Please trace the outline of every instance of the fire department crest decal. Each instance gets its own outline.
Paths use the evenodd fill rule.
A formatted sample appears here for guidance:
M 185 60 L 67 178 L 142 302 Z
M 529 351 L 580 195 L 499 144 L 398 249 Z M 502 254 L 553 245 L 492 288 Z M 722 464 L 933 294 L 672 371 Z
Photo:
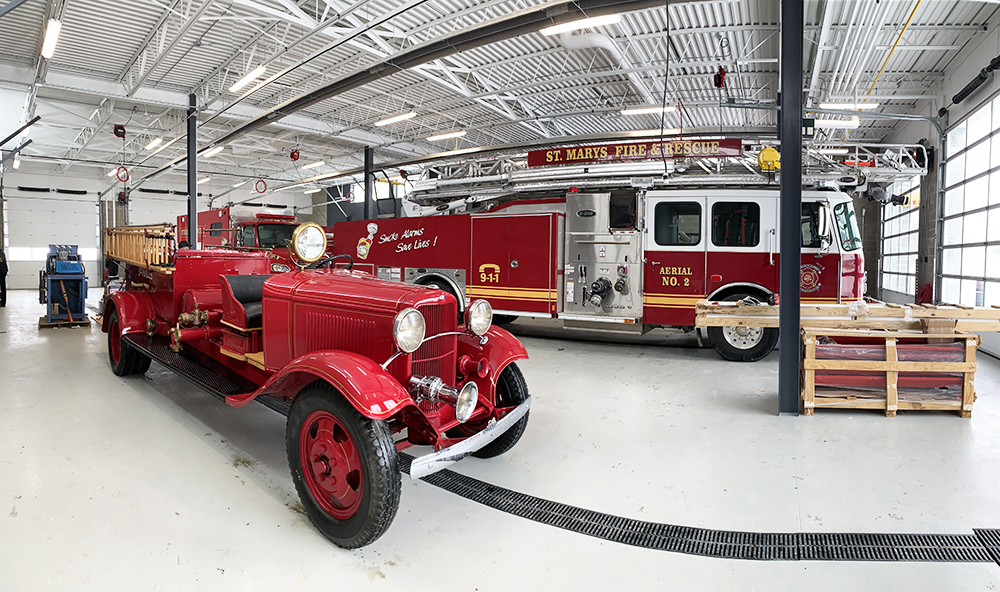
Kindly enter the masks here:
M 370 248 L 373 242 L 374 236 L 378 229 L 377 223 L 370 223 L 367 227 L 368 233 L 369 233 L 367 237 L 363 237 L 358 241 L 357 248 L 357 254 L 360 259 L 365 260 L 370 252 Z
M 806 293 L 816 292 L 821 287 L 821 273 L 823 269 L 821 266 L 813 264 L 802 264 L 800 267 L 800 288 L 801 292 Z

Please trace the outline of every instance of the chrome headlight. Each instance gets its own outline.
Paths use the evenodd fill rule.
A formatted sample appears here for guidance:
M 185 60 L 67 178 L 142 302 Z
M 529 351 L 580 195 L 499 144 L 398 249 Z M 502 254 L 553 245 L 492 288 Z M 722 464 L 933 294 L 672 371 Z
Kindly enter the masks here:
M 480 299 L 472 302 L 466 311 L 465 318 L 467 327 L 476 335 L 482 336 L 490 327 L 492 323 L 492 315 L 493 313 L 491 305 L 485 300 Z
M 401 311 L 396 315 L 393 326 L 393 338 L 398 348 L 405 353 L 411 353 L 419 347 L 424 338 L 425 332 L 425 322 L 421 313 L 413 308 L 408 308 Z
M 291 268 L 287 265 L 279 263 L 272 263 L 270 267 L 271 272 L 276 273 L 283 273 L 291 271 Z
M 456 400 L 455 411 L 456 419 L 460 422 L 464 423 L 470 418 L 475 410 L 478 399 L 478 388 L 475 382 L 469 381 L 462 388 Z

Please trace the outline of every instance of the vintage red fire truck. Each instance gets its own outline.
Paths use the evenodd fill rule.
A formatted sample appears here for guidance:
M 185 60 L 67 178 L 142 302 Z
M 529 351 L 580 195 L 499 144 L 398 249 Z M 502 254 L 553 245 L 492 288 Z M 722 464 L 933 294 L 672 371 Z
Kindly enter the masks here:
M 484 458 L 500 455 L 515 445 L 525 430 L 531 399 L 516 361 L 528 357 L 522 345 L 506 331 L 491 324 L 492 312 L 486 300 L 471 302 L 459 323 L 457 300 L 447 292 L 382 280 L 352 267 L 349 255 L 343 268 L 332 268 L 335 257 L 325 257 L 326 236 L 320 227 L 312 223 L 300 226 L 290 239 L 296 262 L 310 265 L 288 273 L 271 274 L 272 259 L 263 251 L 173 250 L 169 227 L 121 228 L 107 230 L 105 256 L 123 266 L 123 289 L 110 295 L 104 306 L 102 328 L 107 333 L 110 367 L 119 376 L 143 373 L 154 359 L 237 408 L 256 400 L 287 415 L 286 446 L 292 477 L 307 513 L 319 530 L 336 544 L 350 549 L 371 543 L 386 531 L 398 508 L 401 483 L 397 451 L 412 445 L 431 445 L 435 452 L 413 459 L 409 475 L 419 479 L 471 454 Z
M 187 215 L 177 216 L 177 240 L 187 242 L 194 248 L 233 248 L 238 247 L 246 250 L 257 249 L 268 251 L 272 260 L 271 271 L 276 273 L 287 272 L 295 267 L 289 245 L 293 233 L 298 226 L 291 208 L 236 206 L 229 206 L 200 212 L 197 217 L 197 244 L 192 244 L 187 237 Z
M 433 286 L 451 292 L 462 303 L 479 297 L 490 301 L 500 323 L 519 316 L 563 319 L 568 326 L 643 331 L 661 327 L 692 328 L 695 322 L 695 303 L 700 300 L 733 300 L 751 297 L 770 302 L 778 290 L 778 194 L 777 190 L 675 189 L 642 191 L 570 192 L 558 199 L 510 201 L 486 213 L 337 223 L 334 227 L 334 250 L 353 253 L 359 267 L 386 279 Z M 863 255 L 851 197 L 838 192 L 808 191 L 803 194 L 801 286 L 803 302 L 831 303 L 860 300 L 864 290 Z M 709 330 L 714 348 L 728 360 L 754 361 L 767 355 L 777 343 L 776 329 L 726 327 Z
M 403 209 L 412 217 L 334 224 L 334 251 L 354 254 L 358 266 L 387 279 L 437 287 L 454 293 L 460 305 L 476 297 L 489 300 L 500 324 L 521 316 L 563 319 L 563 326 L 644 332 L 656 328 L 693 329 L 697 300 L 775 300 L 779 281 L 777 152 L 771 148 L 746 154 L 740 139 L 674 141 L 634 143 L 532 151 L 525 162 L 495 160 L 429 168 L 414 186 Z M 926 169 L 914 156 L 923 147 L 896 147 L 864 152 L 880 165 L 858 175 L 818 153 L 805 163 L 813 188 L 803 191 L 801 286 L 803 303 L 838 303 L 863 299 L 865 286 L 864 263 L 853 198 L 837 188 L 848 185 L 853 193 L 863 192 L 877 178 L 922 174 Z M 727 327 L 708 330 L 713 347 L 727 360 L 754 361 L 765 357 L 777 343 L 777 329 Z

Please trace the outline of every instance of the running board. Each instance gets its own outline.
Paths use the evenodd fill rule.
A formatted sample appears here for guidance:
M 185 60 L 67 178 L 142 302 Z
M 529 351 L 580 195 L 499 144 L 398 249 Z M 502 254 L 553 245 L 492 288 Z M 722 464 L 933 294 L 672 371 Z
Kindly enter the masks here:
M 227 396 L 251 393 L 257 390 L 257 386 L 232 372 L 222 375 L 178 353 L 171 351 L 167 344 L 153 337 L 149 337 L 143 333 L 134 333 L 122 336 L 130 346 L 161 364 L 218 399 L 225 402 Z M 258 396 L 254 400 L 273 410 L 287 416 L 290 408 L 290 404 L 268 396 Z

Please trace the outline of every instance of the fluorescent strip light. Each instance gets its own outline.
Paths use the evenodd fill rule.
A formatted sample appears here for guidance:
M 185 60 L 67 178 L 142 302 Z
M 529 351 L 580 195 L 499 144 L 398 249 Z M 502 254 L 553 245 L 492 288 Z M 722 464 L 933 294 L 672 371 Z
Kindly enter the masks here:
M 822 109 L 843 110 L 872 110 L 879 107 L 879 103 L 869 103 L 820 103 L 818 107 Z
M 311 194 L 316 193 L 322 191 L 322 188 L 316 188 L 312 189 L 309 189 L 304 191 L 305 194 Z
M 221 145 L 210 149 L 203 154 L 202 157 L 205 158 L 211 157 L 219 153 L 224 149 L 225 145 Z
M 31 126 L 26 127 L 21 133 L 21 137 L 23 141 L 24 140 L 28 138 L 31 128 Z
M 55 49 L 61 29 L 61 22 L 56 19 L 49 19 L 41 52 L 41 56 L 46 59 L 50 59 L 53 57 Z
M 196 185 L 197 184 L 199 185 L 209 181 L 212 178 L 210 177 L 206 177 L 197 181 Z
M 817 127 L 843 129 L 856 129 L 860 127 L 860 121 L 857 116 L 853 116 L 848 120 L 815 119 L 814 124 Z
M 614 24 L 621 21 L 621 14 L 614 14 L 582 19 L 556 25 L 541 29 L 540 33 L 547 36 L 555 35 L 576 30 Z
M 116 175 L 118 170 L 117 168 L 110 170 L 107 175 L 108 177 L 112 177 Z
M 154 155 L 164 150 L 169 147 L 174 143 L 178 141 L 182 137 L 178 135 L 178 137 L 158 147 L 150 156 Z
M 676 111 L 676 107 L 670 105 L 666 106 L 643 107 L 623 109 L 621 112 L 622 115 L 657 114 L 662 113 L 670 113 Z
M 229 92 L 236 92 L 254 80 L 265 72 L 266 70 L 265 66 L 261 65 L 251 71 L 229 88 Z
M 15 170 L 19 168 L 21 162 L 19 154 L 16 154 L 13 161 L 13 167 Z
M 429 141 L 437 141 L 444 140 L 466 136 L 467 131 L 462 130 L 436 135 L 425 138 Z
M 416 112 L 409 112 L 403 114 L 392 117 L 375 122 L 373 126 L 379 127 L 396 123 L 410 119 L 416 116 Z
M 821 154 L 828 155 L 845 155 L 850 153 L 849 149 L 845 148 L 825 148 L 823 149 L 818 149 L 817 152 Z
M 243 182 L 239 182 L 233 185 L 233 188 L 237 188 L 247 183 L 247 181 L 241 181 Z
M 162 137 L 159 137 L 154 139 L 147 144 L 145 148 L 147 150 L 151 150 L 161 144 L 163 140 Z
M 301 169 L 304 170 L 315 168 L 325 165 L 325 161 L 318 161 L 302 166 Z

